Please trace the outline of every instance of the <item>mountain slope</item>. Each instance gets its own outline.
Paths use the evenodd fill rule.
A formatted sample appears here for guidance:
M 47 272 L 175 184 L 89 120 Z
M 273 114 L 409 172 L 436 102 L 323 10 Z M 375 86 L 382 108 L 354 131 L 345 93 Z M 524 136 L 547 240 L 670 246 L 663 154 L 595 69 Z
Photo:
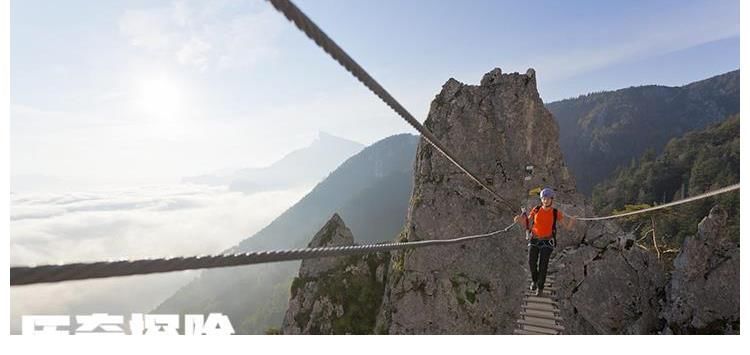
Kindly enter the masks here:
M 360 243 L 372 241 L 391 240 L 403 226 L 411 190 L 413 165 L 418 137 L 406 133 L 384 139 L 366 148 L 346 161 L 302 199 L 259 232 L 226 251 L 231 253 L 247 251 L 305 247 L 315 230 L 319 230 L 332 214 L 338 212 L 346 219 L 352 221 L 350 227 Z M 299 266 L 299 262 L 277 263 L 204 271 L 201 276 L 164 301 L 154 312 L 159 313 L 198 313 L 221 312 L 228 315 L 238 333 L 260 334 L 270 327 L 280 327 L 286 308 L 291 282 Z
M 670 141 L 658 157 L 650 151 L 643 155 L 638 162 L 634 161 L 630 166 L 619 170 L 616 176 L 601 183 L 594 188 L 592 202 L 600 214 L 606 214 L 616 209 L 621 209 L 627 204 L 642 204 L 663 203 L 738 183 L 740 178 L 740 115 L 735 115 L 706 129 L 692 132 Z M 729 213 L 728 224 L 732 233 L 730 237 L 739 239 L 739 195 L 735 192 L 677 207 L 673 211 L 656 216 L 657 234 L 668 236 L 666 241 L 673 246 L 679 244 L 685 236 L 694 235 L 699 222 L 717 202 L 721 203 Z
M 282 189 L 320 181 L 344 161 L 363 148 L 362 144 L 322 132 L 320 132 L 319 136 L 312 144 L 307 147 L 293 151 L 269 166 L 260 168 L 248 168 L 226 173 L 218 173 L 184 178 L 182 182 L 213 185 L 229 185 L 231 190 L 251 193 L 260 191 Z
M 678 137 L 690 131 L 703 128 L 712 123 L 718 122 L 730 115 L 739 113 L 739 69 L 681 87 L 671 87 L 652 85 L 584 95 L 577 98 L 549 103 L 545 105 L 555 117 L 559 125 L 560 145 L 567 164 L 575 176 L 578 190 L 588 194 L 595 184 L 609 177 L 618 166 L 628 164 L 632 158 L 640 157 L 646 150 L 651 149 L 658 153 L 671 138 Z

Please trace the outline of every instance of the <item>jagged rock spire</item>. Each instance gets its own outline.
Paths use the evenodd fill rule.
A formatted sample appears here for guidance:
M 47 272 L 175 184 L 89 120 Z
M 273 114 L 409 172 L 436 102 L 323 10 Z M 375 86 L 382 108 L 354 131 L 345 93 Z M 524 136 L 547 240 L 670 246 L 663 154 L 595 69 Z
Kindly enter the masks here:
M 291 287 L 291 296 L 281 330 L 282 334 L 368 334 L 374 331 L 376 313 L 381 304 L 389 257 L 389 253 L 374 253 L 361 256 L 314 259 L 307 259 L 302 262 L 298 276 L 293 281 Z M 339 215 L 335 213 L 313 238 L 307 247 L 319 247 L 353 245 L 353 235 Z
M 512 215 L 526 205 L 530 189 L 546 186 L 555 187 L 559 200 L 571 205 L 580 205 L 584 199 L 575 193 L 575 184 L 564 163 L 558 140 L 558 127 L 553 117 L 546 109 L 537 91 L 535 72 L 503 74 L 501 69 L 496 68 L 483 76 L 480 85 L 468 85 L 451 78 L 447 81 L 433 101 L 425 125 L 470 169 L 495 189 L 499 195 L 519 208 L 514 212 L 500 206 L 424 140 L 419 144 L 415 166 L 415 182 L 406 225 L 406 240 L 444 239 L 496 230 L 512 223 Z M 526 253 L 524 236 L 519 230 L 500 237 L 454 246 L 416 250 L 396 254 L 394 264 L 401 265 L 400 271 L 395 267 L 388 286 L 381 320 L 390 333 L 471 334 L 484 333 L 491 334 L 512 332 L 526 278 Z M 526 170 L 531 165 L 533 172 Z

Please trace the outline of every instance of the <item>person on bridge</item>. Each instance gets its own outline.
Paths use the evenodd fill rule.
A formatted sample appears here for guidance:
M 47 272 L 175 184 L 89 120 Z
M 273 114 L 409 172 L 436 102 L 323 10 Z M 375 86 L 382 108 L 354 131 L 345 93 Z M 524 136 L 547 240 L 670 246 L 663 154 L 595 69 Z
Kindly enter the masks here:
M 566 217 L 563 213 L 552 207 L 555 195 L 554 189 L 548 188 L 544 188 L 540 193 L 541 205 L 537 206 L 531 210 L 527 217 L 526 213 L 514 217 L 514 221 L 526 227 L 530 234 L 528 249 L 529 264 L 532 280 L 530 287 L 531 291 L 536 291 L 536 296 L 542 296 L 546 278 L 548 264 L 553 250 L 556 244 L 557 220 L 561 221 L 566 229 L 572 228 L 574 218 Z

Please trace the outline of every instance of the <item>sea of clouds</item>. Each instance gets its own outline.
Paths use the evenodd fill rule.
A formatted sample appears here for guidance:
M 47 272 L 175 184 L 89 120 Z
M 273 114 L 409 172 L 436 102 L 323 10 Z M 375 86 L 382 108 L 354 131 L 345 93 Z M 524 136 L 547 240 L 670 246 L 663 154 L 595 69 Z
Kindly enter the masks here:
M 281 191 L 263 192 L 250 195 L 229 191 L 225 188 L 182 184 L 163 186 L 145 186 L 74 193 L 11 193 L 10 240 L 10 265 L 26 265 L 213 254 L 221 252 L 257 232 L 311 190 L 312 185 Z M 148 313 L 178 289 L 198 275 L 199 271 L 178 272 L 12 287 L 10 292 L 12 333 L 20 333 L 21 315 L 85 315 L 93 313 L 105 313 L 128 316 L 132 313 Z

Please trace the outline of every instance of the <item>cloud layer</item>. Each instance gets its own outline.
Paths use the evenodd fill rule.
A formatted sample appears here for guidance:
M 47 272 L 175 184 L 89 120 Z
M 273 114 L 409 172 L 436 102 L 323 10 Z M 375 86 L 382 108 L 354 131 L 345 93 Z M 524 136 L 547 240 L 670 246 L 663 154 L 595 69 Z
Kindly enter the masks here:
M 56 194 L 15 194 L 11 197 L 10 248 L 10 265 L 28 265 L 67 262 L 211 254 L 220 252 L 258 231 L 309 191 L 311 187 L 303 187 L 287 191 L 265 192 L 252 195 L 230 192 L 223 188 L 188 185 L 152 186 L 108 191 Z M 66 282 L 56 284 L 15 287 L 11 289 L 11 329 L 16 332 L 20 329 L 20 316 L 35 314 L 87 314 L 98 312 L 128 315 L 133 312 L 147 313 L 177 289 L 189 281 L 198 272 L 191 271 L 154 275 L 125 277 L 109 279 Z

